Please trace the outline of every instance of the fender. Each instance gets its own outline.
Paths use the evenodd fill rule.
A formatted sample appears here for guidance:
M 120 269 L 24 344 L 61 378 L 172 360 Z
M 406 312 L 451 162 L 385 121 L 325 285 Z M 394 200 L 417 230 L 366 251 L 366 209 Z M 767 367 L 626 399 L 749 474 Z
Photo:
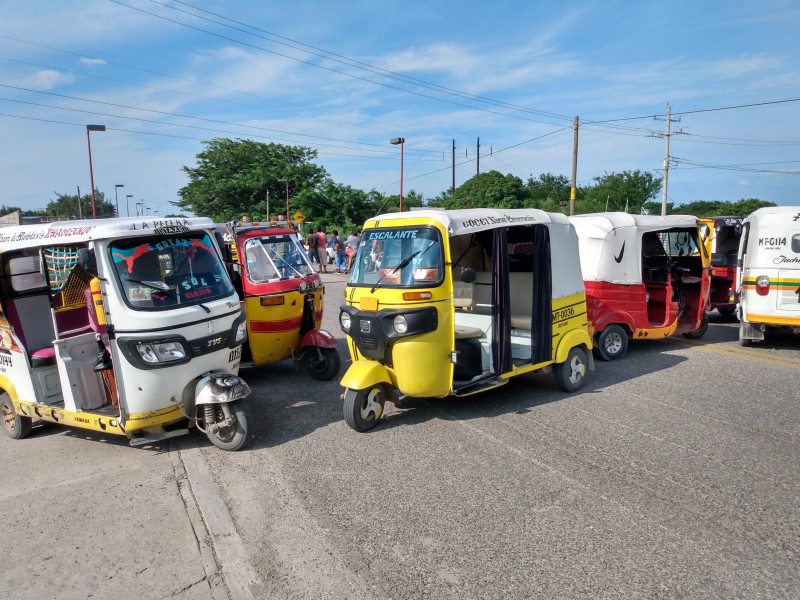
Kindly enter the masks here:
M 308 346 L 326 348 L 335 348 L 337 345 L 337 339 L 332 334 L 325 330 L 319 329 L 315 329 L 305 333 L 301 339 L 298 348 L 302 349 Z
M 195 389 L 195 406 L 214 404 L 226 404 L 245 397 L 249 395 L 251 390 L 244 380 L 237 376 L 222 372 L 211 372 L 204 375 L 197 383 Z
M 21 399 L 20 399 L 15 386 L 11 380 L 11 379 L 4 375 L 0 375 L 0 393 L 4 392 L 8 394 L 10 398 L 15 405 L 16 406 Z
M 577 346 L 585 346 L 590 370 L 594 369 L 593 360 L 593 356 L 591 350 L 593 346 L 592 340 L 587 332 L 582 329 L 575 329 L 566 333 L 562 338 L 556 350 L 555 359 L 556 364 L 565 362 L 571 349 Z
M 636 328 L 634 320 L 629 313 L 620 311 L 612 311 L 614 312 L 604 313 L 591 323 L 597 333 L 599 333 L 611 324 L 618 324 L 626 326 L 629 331 L 633 332 Z
M 384 365 L 378 362 L 370 360 L 362 360 L 353 362 L 341 380 L 340 385 L 346 388 L 360 390 L 379 383 L 386 383 L 392 387 L 396 387 L 391 378 L 389 372 Z

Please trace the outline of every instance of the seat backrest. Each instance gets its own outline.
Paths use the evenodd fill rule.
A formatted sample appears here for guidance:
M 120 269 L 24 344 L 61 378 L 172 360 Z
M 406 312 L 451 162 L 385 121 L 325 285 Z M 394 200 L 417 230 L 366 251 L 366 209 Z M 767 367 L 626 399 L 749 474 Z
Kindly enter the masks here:
M 55 336 L 49 297 L 46 293 L 37 295 L 23 296 L 12 299 L 7 302 L 6 315 L 16 334 L 24 345 L 26 350 L 31 353 L 39 349 L 52 347 Z
M 454 307 L 459 308 L 470 309 L 473 305 L 474 288 L 472 283 L 467 283 L 457 280 L 453 281 L 454 291 Z

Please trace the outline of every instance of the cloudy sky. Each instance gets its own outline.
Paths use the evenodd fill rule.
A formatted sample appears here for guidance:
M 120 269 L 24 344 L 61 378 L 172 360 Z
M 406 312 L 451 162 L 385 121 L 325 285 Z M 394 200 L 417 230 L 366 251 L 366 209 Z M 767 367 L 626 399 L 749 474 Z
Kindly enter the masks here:
M 455 184 L 492 169 L 524 179 L 544 173 L 571 176 L 574 116 L 580 119 L 578 181 L 582 186 L 607 173 L 640 169 L 660 177 L 663 172 L 667 102 L 672 109 L 668 198 L 673 201 L 758 199 L 800 205 L 800 4 L 793 0 L 644 2 L 640 1 L 530 2 L 324 0 L 0 0 L 0 205 L 42 208 L 58 194 L 90 193 L 86 124 L 104 124 L 107 131 L 90 134 L 95 185 L 114 202 L 116 183 L 122 216 L 144 205 L 149 213 L 170 214 L 180 188 L 188 182 L 181 167 L 193 165 L 205 139 L 224 137 L 307 146 L 318 151 L 318 161 L 337 183 L 392 195 L 400 190 L 400 151 L 389 138 L 404 137 L 404 194 L 413 189 L 429 200 L 451 186 L 455 143 Z

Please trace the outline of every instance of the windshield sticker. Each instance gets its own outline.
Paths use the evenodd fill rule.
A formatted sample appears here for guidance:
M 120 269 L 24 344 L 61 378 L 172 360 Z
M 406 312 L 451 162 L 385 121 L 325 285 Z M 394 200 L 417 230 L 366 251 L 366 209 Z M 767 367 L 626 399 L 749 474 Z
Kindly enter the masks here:
M 151 295 L 152 289 L 145 287 L 132 287 L 128 289 L 128 297 L 129 301 L 134 302 L 146 302 L 151 300 Z
M 381 240 L 404 239 L 415 239 L 419 232 L 417 229 L 410 229 L 408 230 L 373 231 L 370 231 L 367 240 Z
M 134 261 L 143 255 L 150 252 L 150 247 L 146 244 L 140 244 L 134 248 L 127 250 L 116 249 L 111 255 L 116 263 L 123 262 L 127 263 L 126 264 L 128 274 L 132 273 Z
M 520 217 L 504 216 L 500 217 L 490 216 L 462 221 L 461 226 L 464 228 L 474 228 L 483 227 L 500 224 L 515 223 L 526 223 L 524 222 L 538 223 L 537 218 L 533 215 L 518 216 Z

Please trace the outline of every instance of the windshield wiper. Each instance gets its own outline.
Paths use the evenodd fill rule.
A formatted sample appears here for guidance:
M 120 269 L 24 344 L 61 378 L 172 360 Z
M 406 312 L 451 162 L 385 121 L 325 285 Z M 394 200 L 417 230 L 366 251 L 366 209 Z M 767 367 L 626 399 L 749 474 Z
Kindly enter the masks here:
M 401 270 L 407 266 L 416 256 L 420 255 L 422 251 L 416 251 L 404 259 L 397 265 L 386 273 L 380 276 L 374 287 L 371 289 L 371 293 L 374 293 L 381 283 L 386 276 L 396 273 L 399 270 Z
M 173 294 L 170 290 L 169 286 L 163 281 L 142 280 L 131 278 L 126 278 L 126 281 L 140 284 L 150 288 L 172 299 L 177 303 L 179 303 L 179 299 L 177 295 Z M 202 303 L 198 302 L 195 304 L 203 308 L 208 314 L 212 311 Z

